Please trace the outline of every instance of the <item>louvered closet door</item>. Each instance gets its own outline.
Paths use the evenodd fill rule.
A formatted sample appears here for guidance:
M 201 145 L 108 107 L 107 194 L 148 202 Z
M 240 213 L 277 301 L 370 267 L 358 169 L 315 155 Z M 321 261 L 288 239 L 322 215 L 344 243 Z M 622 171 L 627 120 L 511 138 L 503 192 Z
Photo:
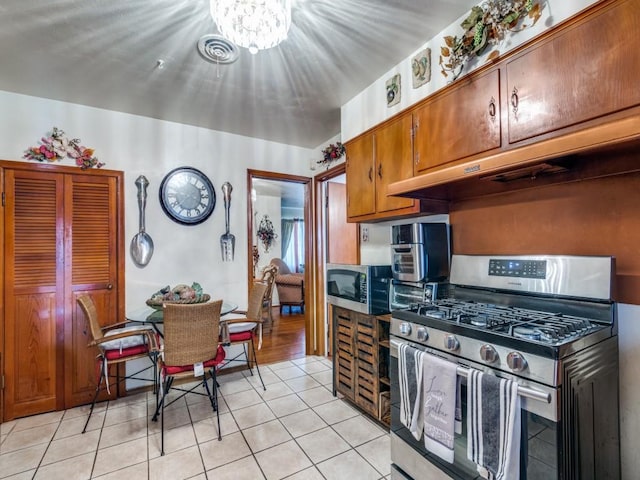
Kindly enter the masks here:
M 57 376 L 62 363 L 61 350 L 57 349 L 57 340 L 62 338 L 64 318 L 63 310 L 64 286 L 63 270 L 56 267 L 63 264 L 63 223 L 58 220 L 63 208 L 63 176 L 58 174 L 5 170 L 5 275 L 4 279 L 5 319 L 5 418 L 13 418 L 56 409 L 62 390 L 61 378 Z
M 64 407 L 68 408 L 90 402 L 95 389 L 96 375 L 95 349 L 86 348 L 91 338 L 87 323 L 76 301 L 80 294 L 89 293 L 96 305 L 102 326 L 118 322 L 117 285 L 117 230 L 116 181 L 115 177 L 83 175 L 70 175 L 65 178 L 65 224 L 69 226 L 65 231 L 65 283 L 69 291 L 66 308 L 68 313 L 65 325 L 65 376 Z M 115 396 L 116 388 L 110 393 Z

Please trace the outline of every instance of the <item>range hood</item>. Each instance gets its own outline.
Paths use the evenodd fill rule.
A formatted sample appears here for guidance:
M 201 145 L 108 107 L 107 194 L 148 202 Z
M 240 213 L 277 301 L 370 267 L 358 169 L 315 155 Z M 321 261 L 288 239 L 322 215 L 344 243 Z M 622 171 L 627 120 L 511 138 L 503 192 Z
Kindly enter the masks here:
M 618 114 L 615 119 L 563 135 L 481 157 L 465 162 L 442 168 L 389 185 L 387 194 L 391 195 L 428 200 L 447 201 L 505 192 L 520 189 L 640 171 L 638 156 L 640 152 L 640 119 L 639 110 L 633 109 L 625 115 Z

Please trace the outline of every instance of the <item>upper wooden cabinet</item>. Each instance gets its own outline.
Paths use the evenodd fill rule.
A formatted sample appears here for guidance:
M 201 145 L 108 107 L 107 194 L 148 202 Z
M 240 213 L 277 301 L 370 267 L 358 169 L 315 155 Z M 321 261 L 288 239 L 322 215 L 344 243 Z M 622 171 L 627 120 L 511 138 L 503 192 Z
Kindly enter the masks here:
M 421 173 L 459 159 L 501 147 L 500 82 L 499 70 L 497 68 L 477 77 L 470 77 L 449 89 L 443 94 L 414 109 L 415 139 L 415 151 L 416 173 Z
M 416 201 L 412 199 L 387 196 L 387 186 L 391 183 L 411 177 L 414 173 L 412 159 L 412 115 L 404 115 L 392 122 L 387 124 L 375 132 L 374 137 L 375 143 L 376 211 L 380 213 L 400 210 L 414 207 Z
M 613 2 L 603 9 L 590 14 L 506 62 L 506 81 L 505 98 L 508 109 L 508 142 L 514 143 L 600 117 L 633 106 L 640 104 L 640 89 L 637 84 L 640 73 L 640 58 L 635 47 L 640 29 L 640 2 L 636 0 Z
M 419 212 L 420 206 L 418 200 L 387 196 L 387 185 L 413 176 L 412 115 L 408 114 L 399 117 L 346 143 L 347 209 L 348 221 L 372 221 Z
M 346 162 L 347 192 L 347 217 L 349 218 L 372 214 L 375 214 L 375 207 L 374 158 L 373 133 L 369 133 L 356 138 L 346 144 Z

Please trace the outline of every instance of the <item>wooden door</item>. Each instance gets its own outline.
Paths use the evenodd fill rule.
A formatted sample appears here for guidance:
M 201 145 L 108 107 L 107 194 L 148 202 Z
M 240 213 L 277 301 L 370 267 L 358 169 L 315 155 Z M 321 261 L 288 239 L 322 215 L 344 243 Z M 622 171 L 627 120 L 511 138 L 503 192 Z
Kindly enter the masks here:
M 500 147 L 501 141 L 499 72 L 497 68 L 486 74 L 462 83 L 445 94 L 417 109 L 414 114 L 416 126 L 414 143 L 417 173 L 425 171 L 453 161 Z
M 329 182 L 326 183 L 326 220 L 327 256 L 327 263 L 359 264 L 359 232 L 358 225 L 354 223 L 347 223 L 346 214 L 346 187 L 344 183 Z
M 387 196 L 387 186 L 392 183 L 413 177 L 412 130 L 412 118 L 411 114 L 406 114 L 381 128 L 375 132 L 375 144 L 376 212 L 385 212 L 413 207 L 416 203 L 415 199 Z
M 640 72 L 640 55 L 635 47 L 640 29 L 640 2 L 636 0 L 613 2 L 602 11 L 590 16 L 583 22 L 571 26 L 561 33 L 507 63 L 507 87 L 505 93 L 508 110 L 508 135 L 510 144 L 516 142 L 602 116 L 640 103 L 640 90 L 637 85 Z
M 368 133 L 357 138 L 346 144 L 346 166 L 347 188 L 347 217 L 354 217 L 375 213 L 376 204 L 375 199 L 373 133 Z
M 57 265 L 64 266 L 63 244 L 64 226 L 59 218 L 63 209 L 63 175 L 51 173 L 7 169 L 5 173 L 4 191 L 5 195 L 4 321 L 5 327 L 5 390 L 4 419 L 10 419 L 56 409 L 61 406 L 63 383 L 59 374 L 62 370 L 62 350 L 57 348 L 63 337 L 64 309 L 64 270 Z
M 64 331 L 65 371 L 65 386 L 64 399 L 65 409 L 90 402 L 96 386 L 96 348 L 87 348 L 91 335 L 83 313 L 76 301 L 78 296 L 86 293 L 90 294 L 96 306 L 101 324 L 106 325 L 118 322 L 117 276 L 117 210 L 116 179 L 112 177 L 83 175 L 74 175 L 65 177 L 65 224 L 73 227 L 65 229 L 65 281 L 69 293 L 66 300 L 67 319 Z M 117 392 L 114 388 L 111 393 L 113 398 Z

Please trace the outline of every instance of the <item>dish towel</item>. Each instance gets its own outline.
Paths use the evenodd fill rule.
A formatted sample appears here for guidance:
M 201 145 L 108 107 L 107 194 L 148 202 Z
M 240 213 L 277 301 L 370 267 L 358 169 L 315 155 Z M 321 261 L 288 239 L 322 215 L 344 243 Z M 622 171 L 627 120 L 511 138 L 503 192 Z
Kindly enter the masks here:
M 426 449 L 449 463 L 454 463 L 454 436 L 456 423 L 457 389 L 457 365 L 449 361 L 430 354 L 424 354 L 423 389 L 424 442 Z
M 467 430 L 468 434 L 467 457 L 478 465 L 478 471 L 482 477 L 492 480 L 510 480 L 520 477 L 520 450 L 521 422 L 520 401 L 517 382 L 506 379 L 502 379 L 470 368 L 467 387 Z
M 402 343 L 399 347 L 398 358 L 400 401 L 400 419 L 402 424 L 409 429 L 413 436 L 418 440 L 421 438 L 423 429 L 422 404 L 422 400 L 423 360 L 425 353 L 406 344 Z

